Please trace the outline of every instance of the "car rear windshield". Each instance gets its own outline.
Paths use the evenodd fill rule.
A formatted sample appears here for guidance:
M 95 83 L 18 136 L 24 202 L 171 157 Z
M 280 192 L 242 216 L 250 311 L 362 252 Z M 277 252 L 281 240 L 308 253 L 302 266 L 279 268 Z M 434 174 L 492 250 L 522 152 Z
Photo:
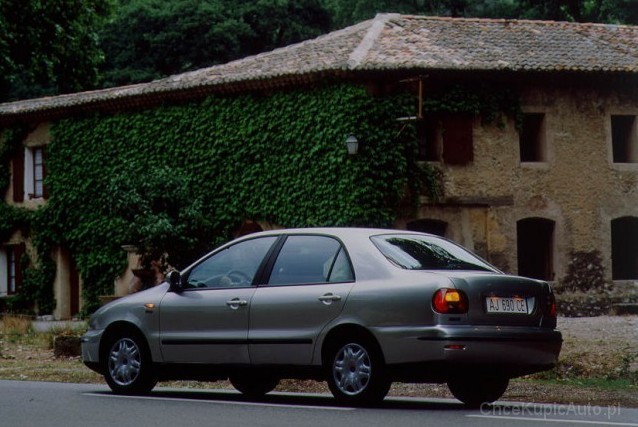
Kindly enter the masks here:
M 385 257 L 398 266 L 410 270 L 465 270 L 496 271 L 496 269 L 468 251 L 457 245 L 447 240 L 433 236 L 401 234 L 403 235 L 381 235 L 371 237 L 372 241 Z

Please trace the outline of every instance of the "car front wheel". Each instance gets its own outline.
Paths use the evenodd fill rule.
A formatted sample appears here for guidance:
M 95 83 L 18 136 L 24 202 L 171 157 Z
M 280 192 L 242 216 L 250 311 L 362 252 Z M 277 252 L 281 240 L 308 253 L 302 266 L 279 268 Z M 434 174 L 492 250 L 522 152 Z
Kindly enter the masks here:
M 105 379 L 112 391 L 118 394 L 145 394 L 151 391 L 158 381 L 153 374 L 150 357 L 143 339 L 132 333 L 126 333 L 114 337 L 108 346 L 108 353 L 106 353 L 106 362 Z
M 473 407 L 478 407 L 484 403 L 492 403 L 501 397 L 507 389 L 509 381 L 508 377 L 498 376 L 488 376 L 483 375 L 479 376 L 473 376 L 454 378 L 448 381 L 448 387 L 455 398 L 463 402 L 466 406 Z
M 386 374 L 384 364 L 380 352 L 372 342 L 361 340 L 342 340 L 332 347 L 328 364 L 328 385 L 335 398 L 344 403 L 354 405 L 363 405 L 381 402 L 389 390 L 391 383 Z

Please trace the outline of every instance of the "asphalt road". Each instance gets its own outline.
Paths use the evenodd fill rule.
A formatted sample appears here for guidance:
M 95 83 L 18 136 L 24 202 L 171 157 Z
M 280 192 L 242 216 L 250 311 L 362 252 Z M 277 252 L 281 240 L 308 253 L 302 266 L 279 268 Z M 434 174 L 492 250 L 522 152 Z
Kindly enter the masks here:
M 269 395 L 262 401 L 249 401 L 236 393 L 224 390 L 197 390 L 157 388 L 151 395 L 144 397 L 125 397 L 111 394 L 107 387 L 97 385 L 9 381 L 0 381 L 0 427 L 36 426 L 47 427 L 154 426 L 275 426 L 279 427 L 294 426 L 400 426 L 439 427 L 464 425 L 481 427 L 496 426 L 532 427 L 547 426 L 621 426 L 638 427 L 638 409 L 611 407 L 498 403 L 492 406 L 474 410 L 467 410 L 455 400 L 441 399 L 389 398 L 376 408 L 354 408 L 337 406 L 330 396 L 287 393 L 276 393 Z

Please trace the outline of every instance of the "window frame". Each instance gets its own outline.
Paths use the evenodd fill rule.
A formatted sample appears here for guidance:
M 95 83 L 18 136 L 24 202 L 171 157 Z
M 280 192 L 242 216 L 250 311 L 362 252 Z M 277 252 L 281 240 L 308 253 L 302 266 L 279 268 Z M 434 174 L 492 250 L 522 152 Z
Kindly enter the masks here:
M 265 267 L 268 263 L 273 253 L 280 243 L 280 236 L 276 235 L 269 235 L 267 236 L 257 236 L 239 241 L 234 241 L 220 247 L 199 260 L 185 271 L 181 279 L 183 288 L 183 291 L 189 292 L 192 291 L 198 291 L 228 289 L 237 289 L 253 287 L 260 281 Z M 238 287 L 228 286 L 222 286 L 190 287 L 188 282 L 192 274 L 199 267 L 208 261 L 227 250 L 252 241 L 260 239 L 269 239 L 274 238 L 272 243 L 262 258 L 256 270 L 250 285 Z
M 547 114 L 544 112 L 529 111 L 523 113 L 523 121 L 522 126 L 518 134 L 519 160 L 520 164 L 525 165 L 542 164 L 548 162 L 547 119 Z M 530 129 L 525 126 L 530 123 L 530 118 L 533 122 L 532 136 L 530 134 Z M 533 152 L 533 158 L 526 157 L 531 148 Z
M 419 161 L 440 163 L 449 166 L 470 166 L 474 161 L 475 140 L 474 131 L 476 116 L 470 113 L 458 113 L 436 113 L 427 115 L 417 121 L 417 136 L 418 146 L 417 157 Z
M 2 280 L 6 283 L 6 296 L 18 295 L 22 286 L 22 279 L 23 279 L 21 267 L 21 258 L 25 251 L 25 247 L 24 243 L 20 243 L 16 244 L 7 244 L 2 247 L 2 252 L 4 268 Z
M 300 234 L 287 234 L 283 235 L 275 251 L 271 255 L 267 266 L 263 273 L 263 284 L 258 285 L 265 287 L 284 287 L 307 286 L 313 286 L 331 284 L 329 285 L 344 283 L 352 283 L 356 281 L 356 273 L 352 261 L 345 244 L 337 236 L 325 234 L 302 233 Z M 287 240 L 292 237 L 320 237 L 334 240 L 338 244 L 338 248 L 333 257 L 328 276 L 326 281 L 307 283 L 294 283 L 278 284 L 280 283 L 271 284 L 270 281 L 277 261 Z M 351 279 L 342 281 L 329 281 L 330 277 L 337 259 L 342 252 L 345 257 L 346 263 L 349 267 Z
M 22 172 L 23 182 L 21 186 L 24 194 L 21 201 L 28 200 L 37 200 L 48 199 L 48 190 L 45 184 L 47 174 L 46 161 L 46 150 L 44 145 L 37 145 L 39 146 L 25 147 L 24 154 L 24 160 L 21 162 L 23 170 Z
M 46 172 L 45 164 L 44 147 L 41 146 L 32 148 L 33 168 L 33 198 L 44 198 L 45 191 L 44 190 L 44 180 L 46 175 L 45 170 Z
M 638 114 L 630 112 L 617 112 L 609 115 L 609 138 L 610 160 L 614 166 L 625 166 L 633 167 L 638 166 Z M 615 119 L 620 120 L 627 119 L 631 121 L 624 131 L 623 141 L 618 141 L 619 136 L 617 130 L 620 124 L 614 123 Z

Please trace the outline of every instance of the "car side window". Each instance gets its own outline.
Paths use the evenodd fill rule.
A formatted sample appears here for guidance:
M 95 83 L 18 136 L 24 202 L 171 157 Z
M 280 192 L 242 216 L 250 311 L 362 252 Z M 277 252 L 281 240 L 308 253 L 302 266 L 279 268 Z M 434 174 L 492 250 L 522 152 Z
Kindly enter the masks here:
M 339 252 L 332 267 L 328 278 L 330 282 L 348 282 L 354 280 L 352 269 L 348 258 L 343 248 L 340 248 Z
M 193 268 L 187 278 L 187 288 L 220 288 L 243 287 L 251 286 L 256 272 L 267 253 L 277 239 L 276 235 L 243 241 L 216 253 Z
M 289 236 L 283 246 L 274 265 L 268 284 L 273 285 L 287 285 L 351 281 L 353 276 L 349 261 L 339 242 L 335 239 L 324 236 Z

